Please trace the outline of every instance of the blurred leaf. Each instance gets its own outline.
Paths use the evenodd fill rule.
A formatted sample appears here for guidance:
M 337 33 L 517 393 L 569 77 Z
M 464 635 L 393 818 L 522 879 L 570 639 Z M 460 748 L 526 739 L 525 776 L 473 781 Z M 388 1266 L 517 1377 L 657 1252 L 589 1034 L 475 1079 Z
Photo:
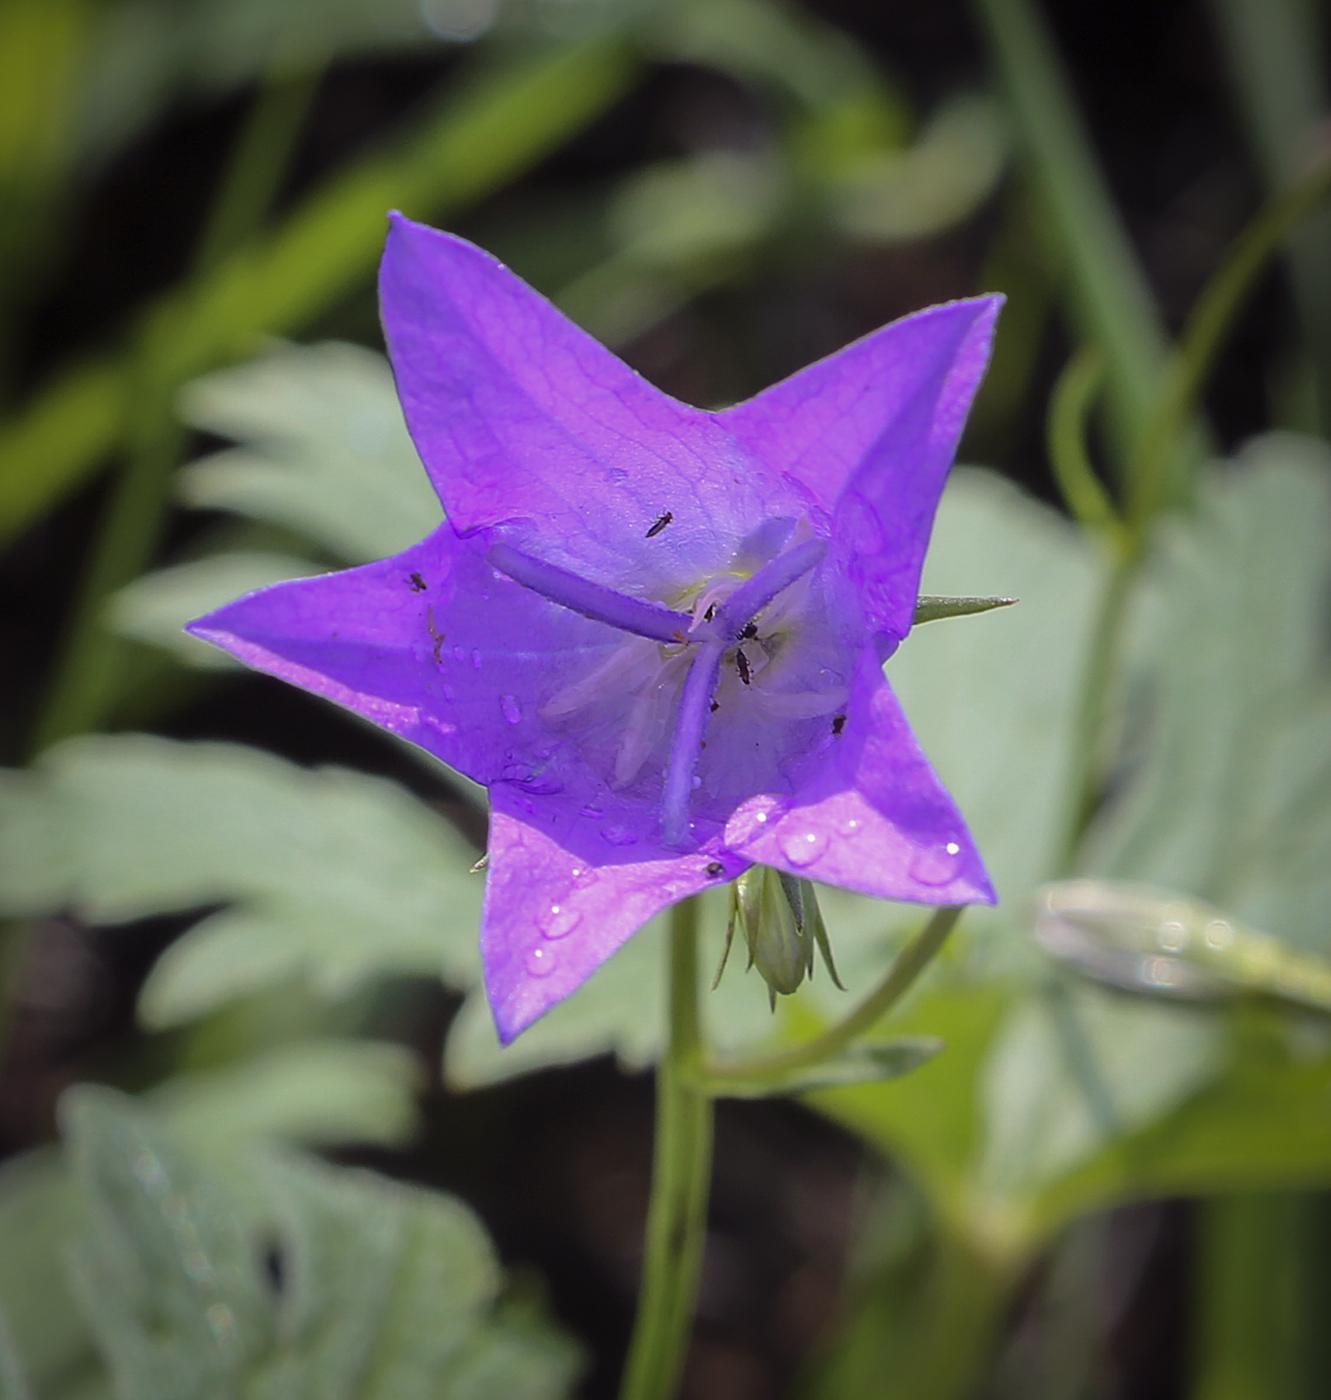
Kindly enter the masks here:
M 1089 866 L 1098 873 L 1159 884 L 1202 897 L 1252 925 L 1310 950 L 1331 953 L 1331 678 L 1326 648 L 1326 601 L 1331 583 L 1331 452 L 1315 441 L 1278 433 L 1249 443 L 1233 468 L 1204 480 L 1195 521 L 1178 525 L 1164 542 L 1140 630 L 1136 734 L 1123 795 L 1095 835 Z
M 168 101 L 183 94 L 211 96 L 262 77 L 277 62 L 290 71 L 322 67 L 338 56 L 363 52 L 383 52 L 438 42 L 441 36 L 429 26 L 420 0 L 120 0 L 103 6 L 91 38 L 91 49 L 78 106 L 78 142 L 84 160 L 100 161 L 140 131 Z
M 226 904 L 178 939 L 157 963 L 143 991 L 140 1014 L 154 1027 L 178 1023 L 244 994 L 300 975 L 325 996 L 341 996 L 366 979 L 387 971 L 412 971 L 466 984 L 475 977 L 481 882 L 467 873 L 475 855 L 457 831 L 391 782 L 338 769 L 304 770 L 257 750 L 225 744 L 181 744 L 141 735 L 77 739 L 50 751 L 32 772 L 0 774 L 0 909 L 27 916 L 69 907 L 89 922 L 116 923 L 150 915 Z
M 409 1400 L 426 1395 L 484 1400 L 544 1400 L 566 1394 L 579 1366 L 575 1351 L 544 1324 L 515 1323 L 494 1309 L 501 1277 L 484 1232 L 465 1206 L 451 1198 L 306 1159 L 271 1156 L 256 1159 L 245 1182 L 216 1175 L 133 1102 L 108 1090 L 85 1087 L 69 1092 L 61 1107 L 76 1187 L 88 1203 L 88 1224 L 71 1259 L 78 1300 L 120 1393 L 141 1400 L 184 1400 L 190 1396 L 316 1397 L 320 1400 Z
M 31 1400 L 32 1393 L 3 1308 L 0 1308 L 0 1400 Z
M 718 1097 L 749 1098 L 801 1094 L 842 1085 L 886 1081 L 913 1072 L 941 1052 L 945 1044 L 936 1037 L 917 1036 L 889 1040 L 856 1042 L 840 1055 L 816 1065 L 790 1071 L 782 1077 L 760 1082 L 752 1079 L 726 1079 L 724 1072 L 709 1077 L 707 1083 L 710 1091 Z
M 248 593 L 277 582 L 318 573 L 319 567 L 307 560 L 277 554 L 238 550 L 223 552 L 147 574 L 116 595 L 110 603 L 108 623 L 121 635 L 171 651 L 181 660 L 197 668 L 221 670 L 236 669 L 240 664 L 216 647 L 184 632 L 184 624 Z
M 276 230 L 240 250 L 198 284 L 168 294 L 144 312 L 131 344 L 144 337 L 172 348 L 172 363 L 182 380 L 250 352 L 257 337 L 295 330 L 348 292 L 371 271 L 383 242 L 385 210 L 398 206 L 417 216 L 450 214 L 482 198 L 535 163 L 605 110 L 624 90 L 636 71 L 632 56 L 622 41 L 605 39 L 523 54 L 451 83 L 445 100 L 397 151 L 376 152 L 346 166 L 302 202 Z M 11 537 L 89 474 L 115 445 L 124 427 L 126 408 L 137 388 L 134 352 L 115 358 L 93 358 L 65 372 L 37 394 L 0 436 L 0 539 Z
M 868 153 L 846 171 L 832 193 L 834 214 L 842 230 L 860 240 L 882 245 L 929 238 L 969 218 L 996 190 L 1007 160 L 1008 144 L 1005 116 L 994 100 L 979 94 L 961 94 L 944 103 L 907 150 Z
M 357 564 L 400 552 L 427 536 L 442 520 L 441 508 L 406 429 L 389 365 L 382 355 L 351 344 L 329 343 L 312 346 L 279 346 L 236 368 L 211 373 L 187 386 L 182 399 L 183 417 L 193 426 L 246 444 L 217 454 L 184 470 L 180 482 L 182 499 L 193 507 L 225 510 L 292 528 L 346 563 Z
M 416 1128 L 415 1093 L 421 1085 L 418 1058 L 404 1046 L 389 1043 L 330 1038 L 292 1042 L 225 1068 L 175 1076 L 153 1092 L 152 1102 L 180 1133 L 211 1159 L 255 1138 L 285 1138 L 317 1146 L 349 1142 L 400 1145 Z

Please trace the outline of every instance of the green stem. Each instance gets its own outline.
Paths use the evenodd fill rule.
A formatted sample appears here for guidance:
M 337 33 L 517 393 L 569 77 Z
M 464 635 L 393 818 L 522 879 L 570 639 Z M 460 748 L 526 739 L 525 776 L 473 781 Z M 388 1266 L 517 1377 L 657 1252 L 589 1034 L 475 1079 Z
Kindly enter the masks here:
M 1061 251 L 1071 302 L 1082 338 L 1100 346 L 1105 353 L 1113 439 L 1121 459 L 1126 461 L 1154 404 L 1169 342 L 1149 285 L 1100 172 L 1097 159 L 1057 50 L 1033 0 L 975 0 L 1023 150 Z
M 701 1073 L 704 1085 L 711 1079 L 721 1082 L 778 1080 L 792 1071 L 824 1063 L 846 1049 L 852 1041 L 875 1024 L 906 993 L 941 950 L 961 914 L 963 906 L 942 906 L 935 910 L 926 925 L 898 957 L 877 987 L 838 1023 L 800 1046 L 741 1062 L 713 1064 Z
M 135 361 L 137 388 L 127 432 L 125 465 L 116 481 L 76 601 L 50 696 L 38 726 L 33 747 L 37 753 L 62 739 L 95 727 L 114 705 L 124 659 L 124 643 L 105 627 L 105 609 L 111 596 L 138 576 L 150 561 L 165 526 L 169 508 L 169 481 L 186 443 L 186 431 L 173 410 L 182 372 L 175 353 L 178 321 L 188 318 L 188 294 L 181 315 L 150 323 L 141 336 Z M 192 285 L 196 286 L 259 226 L 281 181 L 319 80 L 317 74 L 285 75 L 274 65 L 238 138 L 196 253 Z
M 1097 346 L 1085 345 L 1069 359 L 1054 387 L 1050 401 L 1047 430 L 1047 449 L 1050 463 L 1064 500 L 1075 519 L 1089 531 L 1116 534 L 1119 528 L 1117 512 L 1093 467 L 1086 446 L 1089 414 L 1104 377 L 1104 358 Z
M 1250 222 L 1203 291 L 1188 318 L 1166 378 L 1130 467 L 1128 513 L 1134 546 L 1140 549 L 1151 520 L 1161 507 L 1186 494 L 1186 483 L 1175 480 L 1176 444 L 1195 407 L 1235 319 L 1274 254 L 1285 241 L 1291 230 L 1331 192 L 1331 160 L 1323 160 L 1297 183 L 1270 201 Z
M 698 996 L 697 901 L 691 898 L 673 907 L 670 939 L 669 1039 L 657 1073 L 656 1137 L 641 1289 L 637 1315 L 620 1393 L 620 1400 L 671 1400 L 677 1390 L 687 1350 L 703 1253 L 712 1142 L 713 1100 L 696 1085 L 703 1055 Z

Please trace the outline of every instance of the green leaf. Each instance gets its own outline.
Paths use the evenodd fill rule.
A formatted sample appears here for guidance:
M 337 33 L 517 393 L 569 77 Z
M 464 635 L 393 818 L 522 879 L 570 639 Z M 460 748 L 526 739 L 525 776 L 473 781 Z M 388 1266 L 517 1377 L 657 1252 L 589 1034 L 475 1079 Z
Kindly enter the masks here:
M 375 152 L 349 164 L 309 196 L 271 233 L 240 250 L 198 283 L 171 291 L 143 312 L 125 352 L 118 357 L 96 357 L 76 365 L 39 391 L 0 435 L 0 538 L 10 537 L 88 475 L 117 442 L 139 381 L 133 371 L 142 337 L 171 345 L 175 370 L 184 379 L 249 353 L 259 336 L 292 333 L 369 276 L 383 244 L 385 210 L 398 206 L 418 216 L 455 212 L 484 197 L 538 161 L 591 121 L 622 93 L 636 72 L 633 57 L 624 43 L 610 37 L 515 55 L 450 83 L 446 97 L 397 150 Z
M 410 971 L 469 985 L 477 973 L 476 939 L 483 882 L 467 873 L 475 854 L 458 832 L 392 782 L 336 769 L 307 771 L 251 748 L 221 744 L 182 744 L 140 735 L 76 739 L 49 752 L 31 773 L 0 773 L 0 910 L 33 916 L 68 907 L 90 923 L 112 923 L 215 904 L 224 904 L 177 940 L 157 963 L 143 991 L 140 1013 L 151 1026 L 174 1025 L 248 993 L 300 976 L 324 997 L 337 997 L 380 973 Z
M 224 1068 L 177 1075 L 153 1091 L 150 1102 L 193 1144 L 211 1158 L 257 1138 L 294 1140 L 318 1146 L 353 1142 L 400 1146 L 416 1128 L 415 1094 L 421 1086 L 418 1060 L 405 1046 L 381 1042 L 331 1038 L 291 1042 Z
M 182 414 L 192 426 L 245 444 L 188 467 L 181 475 L 182 499 L 195 507 L 226 510 L 294 529 L 345 563 L 363 563 L 402 551 L 428 535 L 442 520 L 441 508 L 406 429 L 388 362 L 379 354 L 351 344 L 327 343 L 308 347 L 280 346 L 236 368 L 216 372 L 188 385 L 182 396 Z
M 840 1055 L 820 1064 L 791 1071 L 780 1077 L 762 1081 L 747 1078 L 727 1077 L 724 1072 L 708 1076 L 706 1086 L 717 1097 L 752 1098 L 800 1094 L 846 1085 L 892 1080 L 914 1071 L 943 1051 L 944 1043 L 936 1037 L 916 1036 L 890 1040 L 857 1042 Z
M 219 553 L 147 574 L 116 595 L 110 604 L 109 623 L 121 635 L 169 650 L 185 663 L 207 669 L 228 670 L 240 665 L 228 653 L 183 631 L 184 624 L 250 592 L 287 579 L 310 576 L 320 569 L 310 561 L 277 554 L 239 550 Z
M 1096 873 L 1161 885 L 1200 897 L 1254 926 L 1307 949 L 1331 955 L 1331 860 L 1331 677 L 1325 653 L 1325 599 L 1331 584 L 1331 452 L 1317 441 L 1276 433 L 1248 444 L 1234 468 L 1203 479 L 1195 521 L 1178 524 L 1164 542 L 1140 625 L 1136 688 L 1142 723 L 1128 756 L 1130 783 L 1096 834 L 1089 865 Z
M 221 1177 L 132 1101 L 109 1090 L 84 1087 L 65 1095 L 61 1116 L 76 1185 L 88 1206 L 87 1224 L 70 1257 L 76 1296 L 119 1393 L 140 1400 L 243 1396 L 258 1400 L 370 1400 L 551 1398 L 566 1395 L 580 1366 L 576 1351 L 548 1327 L 495 1312 L 502 1277 L 485 1234 L 468 1209 L 455 1199 L 296 1156 L 263 1155 L 241 1176 Z
M 414 0 L 193 0 L 185 5 L 166 0 L 123 0 L 103 8 L 89 43 L 91 59 L 83 78 L 76 139 L 85 160 L 100 161 L 131 138 L 169 101 L 183 94 L 212 96 L 262 77 L 280 56 L 285 69 L 319 68 L 338 55 L 392 50 L 438 42 Z

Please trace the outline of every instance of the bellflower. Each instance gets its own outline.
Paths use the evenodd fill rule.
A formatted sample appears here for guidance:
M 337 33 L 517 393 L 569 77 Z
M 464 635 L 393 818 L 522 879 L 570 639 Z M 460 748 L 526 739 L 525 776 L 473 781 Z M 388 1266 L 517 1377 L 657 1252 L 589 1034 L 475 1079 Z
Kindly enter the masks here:
M 969 405 L 984 371 L 999 299 L 992 296 L 938 306 L 889 325 L 747 401 L 717 413 L 687 407 L 653 388 L 494 259 L 466 241 L 395 216 L 381 270 L 382 319 L 408 425 L 448 517 L 423 543 L 380 563 L 263 589 L 192 623 L 190 630 L 257 668 L 329 698 L 419 745 L 489 789 L 492 807 L 481 949 L 498 1034 L 507 1042 L 576 986 L 663 907 L 761 864 L 877 896 L 938 904 L 993 900 L 991 886 L 961 817 L 913 738 L 881 667 L 909 629 L 932 519 Z

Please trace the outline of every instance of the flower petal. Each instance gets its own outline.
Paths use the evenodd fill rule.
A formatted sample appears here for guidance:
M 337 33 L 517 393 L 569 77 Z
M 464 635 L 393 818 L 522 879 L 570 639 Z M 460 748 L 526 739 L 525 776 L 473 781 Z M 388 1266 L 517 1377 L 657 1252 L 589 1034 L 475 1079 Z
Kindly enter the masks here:
M 587 793 L 600 786 L 576 750 L 541 717 L 541 708 L 568 681 L 604 665 L 624 640 L 618 632 L 559 607 L 497 573 L 486 561 L 484 539 L 462 540 L 446 523 L 423 543 L 393 558 L 347 571 L 276 585 L 249 595 L 189 625 L 189 631 L 228 650 L 249 665 L 328 698 L 415 742 L 478 782 L 512 781 L 535 793 L 566 788 Z
M 461 533 L 503 522 L 531 522 L 529 547 L 540 557 L 632 593 L 663 578 L 687 585 L 728 558 L 738 542 L 767 515 L 799 512 L 801 502 L 779 477 L 748 456 L 713 414 L 690 408 L 655 389 L 489 255 L 466 241 L 395 216 L 381 268 L 381 302 L 384 327 L 408 425 L 450 519 Z
M 719 849 L 719 831 L 715 826 L 701 851 L 682 856 L 645 840 L 624 844 L 631 828 L 615 826 L 618 813 L 610 805 L 593 820 L 564 798 L 532 800 L 508 784 L 493 787 L 488 869 L 481 937 L 487 989 L 500 1040 L 505 1044 L 580 985 L 637 930 L 668 905 L 743 872 L 750 862 Z
M 963 819 L 918 746 L 871 649 L 866 649 L 856 675 L 842 733 L 831 738 L 789 800 L 765 794 L 740 805 L 725 827 L 725 846 L 754 862 L 879 897 L 935 904 L 993 903 L 997 899 Z
M 859 587 L 870 623 L 899 641 L 909 629 L 922 564 L 937 503 L 973 397 L 984 372 L 1001 297 L 990 296 L 938 306 L 894 322 L 718 416 L 754 457 L 797 480 L 833 519 L 832 546 Z

